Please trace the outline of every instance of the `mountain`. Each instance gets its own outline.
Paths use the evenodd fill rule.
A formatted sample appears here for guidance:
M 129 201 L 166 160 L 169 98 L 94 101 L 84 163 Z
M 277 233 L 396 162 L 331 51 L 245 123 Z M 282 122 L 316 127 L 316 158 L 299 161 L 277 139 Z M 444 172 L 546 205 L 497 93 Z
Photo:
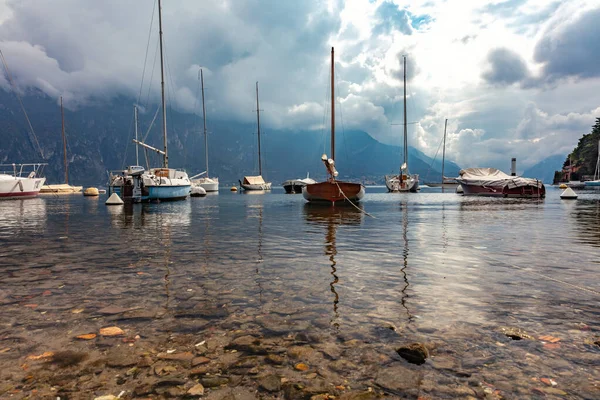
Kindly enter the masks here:
M 104 101 L 98 101 L 82 106 L 75 111 L 65 110 L 65 120 L 68 151 L 70 183 L 82 185 L 105 185 L 108 171 L 121 169 L 135 163 L 135 148 L 133 142 L 133 100 L 122 97 Z M 323 179 L 327 173 L 319 158 L 326 148 L 329 154 L 329 131 L 289 130 L 275 130 L 262 126 L 261 139 L 263 159 L 263 175 L 277 185 L 286 179 L 304 177 L 308 172 L 314 179 Z M 209 132 L 210 174 L 219 177 L 222 184 L 233 184 L 244 175 L 258 174 L 256 126 L 232 121 L 217 121 L 208 119 L 207 123 Z M 342 179 L 357 179 L 369 183 L 384 183 L 383 175 L 398 172 L 402 148 L 380 143 L 363 130 L 339 130 L 336 134 L 336 165 Z M 22 99 L 43 151 L 44 159 L 48 164 L 45 171 L 49 183 L 60 183 L 64 177 L 60 109 L 56 101 L 39 92 L 28 92 Z M 13 93 L 0 91 L 0 163 L 42 161 L 17 100 Z M 184 168 L 191 176 L 204 171 L 204 140 L 201 134 L 201 117 L 169 110 L 167 119 L 169 135 L 169 167 Z M 409 162 L 411 173 L 419 173 L 423 182 L 440 180 L 441 160 L 435 161 L 416 149 L 409 147 Z M 141 137 L 148 133 L 145 142 L 162 149 L 160 114 L 153 126 L 149 128 L 158 106 L 152 106 L 144 113 L 140 113 L 139 132 Z M 459 168 L 454 162 L 446 161 L 445 176 L 457 176 Z M 161 158 L 154 153 L 148 155 L 151 166 L 160 166 Z M 140 150 L 140 165 L 146 165 L 144 151 Z
M 525 170 L 523 174 L 524 177 L 540 179 L 545 183 L 549 184 L 553 182 L 554 176 L 555 171 L 561 169 L 563 165 L 564 159 L 564 155 L 553 155 L 545 159 Z

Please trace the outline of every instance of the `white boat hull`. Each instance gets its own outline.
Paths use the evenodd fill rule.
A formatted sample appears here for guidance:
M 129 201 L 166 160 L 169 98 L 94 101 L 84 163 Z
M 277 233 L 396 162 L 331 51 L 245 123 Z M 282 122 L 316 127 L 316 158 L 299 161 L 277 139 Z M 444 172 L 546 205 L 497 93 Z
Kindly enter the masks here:
M 584 187 L 589 187 L 600 188 L 600 180 L 595 180 L 593 181 L 588 181 L 584 182 Z
M 389 192 L 416 192 L 419 188 L 419 182 L 418 178 L 414 175 L 409 175 L 405 181 L 404 179 L 401 183 L 397 175 L 385 175 L 386 186 Z
M 45 182 L 45 178 L 37 178 L 15 177 L 8 175 L 0 174 L 0 199 L 18 199 L 36 197 L 39 193 L 41 188 Z
M 219 183 L 218 178 L 202 178 L 198 179 L 193 179 L 192 182 L 193 185 L 202 187 L 206 192 L 218 192 L 219 190 Z

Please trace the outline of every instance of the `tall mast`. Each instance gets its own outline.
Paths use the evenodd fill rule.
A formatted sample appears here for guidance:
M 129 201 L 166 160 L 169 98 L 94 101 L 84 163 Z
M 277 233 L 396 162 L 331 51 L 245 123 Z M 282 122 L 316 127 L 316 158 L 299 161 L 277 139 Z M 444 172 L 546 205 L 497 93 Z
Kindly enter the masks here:
M 407 117 L 406 94 L 406 56 L 403 56 L 404 67 L 403 68 L 404 90 L 404 125 L 403 123 L 404 129 L 404 163 L 408 172 L 408 160 L 407 137 Z M 402 171 L 400 173 L 402 176 Z
M 65 131 L 64 114 L 63 105 L 63 101 L 62 96 L 60 97 L 61 111 L 62 128 L 63 150 L 64 159 L 65 177 L 65 183 L 68 184 L 68 172 L 67 153 L 66 140 Z
M 134 110 L 135 130 L 135 137 L 137 143 L 138 137 L 138 114 L 137 105 L 134 105 Z M 135 146 L 136 152 L 136 166 L 139 166 L 139 157 L 138 146 Z
M 256 89 L 257 119 L 257 123 L 258 145 L 258 151 L 259 171 L 259 175 L 263 176 L 262 175 L 261 153 L 260 131 L 260 110 L 259 105 L 258 86 L 258 82 L 256 82 Z
M 161 93 L 162 109 L 163 129 L 164 151 L 163 160 L 163 164 L 164 168 L 168 168 L 167 136 L 166 106 L 165 97 L 164 67 L 163 44 L 162 19 L 161 4 L 161 0 L 158 0 L 159 22 L 160 51 L 161 64 Z
M 443 142 L 443 150 L 442 169 L 442 189 L 443 187 L 444 179 L 444 175 L 445 157 L 445 149 L 446 137 L 447 119 L 445 119 L 444 135 Z
M 335 103 L 334 80 L 334 47 L 332 47 L 331 52 L 331 159 L 335 161 Z
M 201 84 L 202 95 L 202 99 L 203 121 L 204 137 L 205 145 L 205 149 L 206 171 L 206 176 L 209 177 L 208 153 L 208 148 L 207 133 L 206 122 L 205 99 L 204 95 L 203 72 L 201 68 L 200 70 Z

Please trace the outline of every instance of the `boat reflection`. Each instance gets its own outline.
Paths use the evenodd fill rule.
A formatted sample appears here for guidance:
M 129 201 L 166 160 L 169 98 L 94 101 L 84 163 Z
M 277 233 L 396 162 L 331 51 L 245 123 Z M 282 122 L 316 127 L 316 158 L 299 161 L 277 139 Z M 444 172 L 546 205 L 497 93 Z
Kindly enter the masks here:
M 167 227 L 188 227 L 191 223 L 191 216 L 192 202 L 186 201 L 184 202 L 172 202 L 164 204 L 140 203 L 127 203 L 117 206 L 107 206 L 107 211 L 111 217 L 111 223 L 114 227 L 123 228 L 156 227 L 156 228 Z
M 409 224 L 408 213 L 409 211 L 407 199 L 401 202 L 402 222 L 402 266 L 400 270 L 401 272 L 404 285 L 401 289 L 401 306 L 405 309 L 409 323 L 414 321 L 414 317 L 407 306 L 407 302 L 409 295 L 407 291 L 410 284 L 409 284 L 407 272 L 409 256 L 409 249 L 408 228 Z M 444 252 L 447 244 L 445 236 L 444 222 L 442 222 L 444 241 L 445 241 Z M 444 220 L 443 207 L 442 209 L 442 221 Z
M 11 237 L 15 235 L 30 234 L 45 228 L 47 218 L 46 201 L 43 197 L 24 200 L 0 201 L 0 237 Z
M 305 203 L 303 210 L 306 220 L 310 224 L 325 227 L 324 255 L 328 257 L 331 270 L 330 272 L 332 279 L 329 285 L 333 298 L 332 302 L 333 306 L 333 317 L 331 321 L 332 325 L 337 329 L 339 328 L 339 314 L 338 310 L 340 301 L 340 297 L 336 287 L 339 281 L 338 271 L 339 267 L 336 258 L 338 254 L 337 245 L 337 230 L 340 225 L 361 225 L 363 217 L 362 204 L 357 206 L 337 204 L 334 208 L 333 206 L 316 203 Z

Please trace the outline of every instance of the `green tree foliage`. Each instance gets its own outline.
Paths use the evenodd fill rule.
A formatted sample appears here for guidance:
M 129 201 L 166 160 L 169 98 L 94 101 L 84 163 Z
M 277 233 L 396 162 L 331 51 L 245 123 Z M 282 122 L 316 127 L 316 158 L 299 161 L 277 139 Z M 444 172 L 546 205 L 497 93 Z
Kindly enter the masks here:
M 562 167 L 567 167 L 571 162 L 574 167 L 579 167 L 577 174 L 573 174 L 571 178 L 573 181 L 585 175 L 593 175 L 598 157 L 598 151 L 600 136 L 600 118 L 597 118 L 591 132 L 583 135 L 575 149 L 568 155 Z

